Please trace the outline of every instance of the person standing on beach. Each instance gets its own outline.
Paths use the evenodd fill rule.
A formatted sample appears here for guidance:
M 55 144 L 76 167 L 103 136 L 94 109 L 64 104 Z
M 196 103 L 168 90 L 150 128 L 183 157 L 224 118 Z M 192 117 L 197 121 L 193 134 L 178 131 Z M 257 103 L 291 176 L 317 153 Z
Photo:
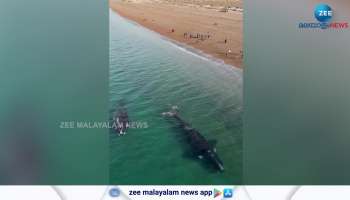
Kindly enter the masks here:
M 226 52 L 226 56 L 227 56 L 232 53 L 231 49 L 230 49 Z

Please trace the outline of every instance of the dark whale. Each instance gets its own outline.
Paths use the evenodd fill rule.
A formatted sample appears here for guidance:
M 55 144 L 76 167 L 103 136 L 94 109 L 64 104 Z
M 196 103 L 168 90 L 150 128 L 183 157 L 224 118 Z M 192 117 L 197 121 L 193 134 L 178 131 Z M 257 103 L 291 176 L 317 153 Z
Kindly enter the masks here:
M 184 131 L 188 142 L 192 150 L 192 151 L 198 158 L 206 160 L 208 162 L 218 170 L 220 171 L 224 171 L 224 168 L 223 163 L 216 152 L 214 145 L 215 142 L 209 142 L 204 136 L 200 134 L 200 132 L 193 128 L 185 121 L 179 116 L 176 105 L 175 107 L 173 106 L 171 110 L 167 112 L 162 113 L 163 116 L 171 117 L 175 119 L 176 119 L 180 126 Z
M 114 120 L 116 126 L 115 127 L 115 131 L 119 134 L 117 135 L 122 135 L 126 134 L 126 132 L 129 127 L 129 117 L 126 109 L 125 108 L 122 108 L 118 109 L 115 115 Z

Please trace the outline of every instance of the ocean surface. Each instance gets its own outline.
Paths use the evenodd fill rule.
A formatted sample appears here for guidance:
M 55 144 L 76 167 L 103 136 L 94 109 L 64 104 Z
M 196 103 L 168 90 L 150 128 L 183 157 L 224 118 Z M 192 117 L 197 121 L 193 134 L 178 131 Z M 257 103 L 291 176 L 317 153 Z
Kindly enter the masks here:
M 120 105 L 127 109 L 131 122 L 147 123 L 147 127 L 129 129 L 126 135 L 119 136 L 114 132 L 110 131 L 110 144 L 111 154 L 110 178 L 111 184 L 239 184 L 242 180 L 242 71 L 214 60 L 209 57 L 173 42 L 156 33 L 149 30 L 110 11 L 110 117 Z M 183 134 L 174 121 L 164 118 L 161 113 L 169 110 L 170 105 L 177 105 L 180 110 L 180 115 L 196 129 L 209 140 L 217 140 L 217 152 L 224 164 L 225 172 L 217 172 L 198 158 L 192 156 Z

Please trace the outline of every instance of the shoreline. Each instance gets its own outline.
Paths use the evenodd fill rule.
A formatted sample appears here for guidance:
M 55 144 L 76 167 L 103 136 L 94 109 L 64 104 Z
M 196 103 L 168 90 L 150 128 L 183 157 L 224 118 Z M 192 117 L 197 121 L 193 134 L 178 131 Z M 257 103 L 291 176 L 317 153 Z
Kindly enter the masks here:
M 164 9 L 163 6 L 167 7 L 170 5 L 164 5 L 160 4 L 155 6 L 153 4 L 147 5 L 150 11 L 157 10 L 157 13 L 153 14 L 151 11 L 146 17 L 145 15 L 145 11 L 136 9 L 140 6 L 145 8 L 145 5 L 140 3 L 137 4 L 128 2 L 129 3 L 119 2 L 110 2 L 110 7 L 113 12 L 115 12 L 126 19 L 131 21 L 143 27 L 160 35 L 170 42 L 177 46 L 178 48 L 182 48 L 186 51 L 193 53 L 205 59 L 211 60 L 218 63 L 228 65 L 233 68 L 242 69 L 242 62 L 243 58 L 242 55 L 236 53 L 242 53 L 241 37 L 241 35 L 235 38 L 238 42 L 237 46 L 230 48 L 228 44 L 218 41 L 223 38 L 219 28 L 216 33 L 211 27 L 207 28 L 207 24 L 199 28 L 194 28 L 194 31 L 199 30 L 203 32 L 204 30 L 213 35 L 209 43 L 205 40 L 185 38 L 185 33 L 176 30 L 191 30 L 192 28 L 182 24 L 174 23 L 168 26 L 172 20 L 182 20 L 183 16 L 166 18 L 157 24 L 155 21 L 161 21 L 154 18 L 149 24 L 145 17 L 153 18 L 164 15 L 163 11 L 158 12 L 159 10 L 157 9 Z M 209 10 L 209 13 L 218 12 Z M 230 50 L 229 54 L 225 51 L 228 49 Z M 179 10 L 173 13 L 178 14 Z M 203 16 L 200 16 L 199 19 L 203 19 Z M 192 8 L 188 9 L 192 12 Z M 169 27 L 173 27 L 170 31 Z M 221 13 L 218 13 L 220 17 Z M 204 17 L 208 17 L 205 14 Z M 227 40 L 232 38 L 226 39 Z
M 150 31 L 155 34 L 159 35 L 160 38 L 168 42 L 176 48 L 180 49 L 180 50 L 193 55 L 201 59 L 211 62 L 217 63 L 218 65 L 222 65 L 226 67 L 231 70 L 242 72 L 242 68 L 241 67 L 233 66 L 235 65 L 225 63 L 222 59 L 214 57 L 213 56 L 202 51 L 201 50 L 188 45 L 185 43 L 179 42 L 173 39 L 163 35 L 148 28 L 139 24 L 139 23 L 120 15 L 120 14 L 112 9 L 110 11 L 115 13 L 115 14 L 119 15 L 130 22 L 147 30 L 148 31 Z

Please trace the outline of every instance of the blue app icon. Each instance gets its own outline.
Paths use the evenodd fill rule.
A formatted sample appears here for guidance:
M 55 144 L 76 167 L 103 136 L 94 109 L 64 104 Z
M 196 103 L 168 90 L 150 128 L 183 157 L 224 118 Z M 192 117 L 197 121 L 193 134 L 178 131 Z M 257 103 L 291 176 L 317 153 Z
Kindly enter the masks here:
M 113 188 L 109 190 L 109 195 L 112 197 L 118 197 L 120 194 L 120 192 L 118 188 Z
M 232 198 L 233 196 L 233 189 L 224 189 L 223 194 L 224 198 Z
M 318 4 L 315 8 L 314 13 L 315 17 L 318 21 L 322 23 L 323 22 L 328 22 L 332 19 L 333 15 L 333 13 L 332 9 L 329 5 L 325 4 Z

